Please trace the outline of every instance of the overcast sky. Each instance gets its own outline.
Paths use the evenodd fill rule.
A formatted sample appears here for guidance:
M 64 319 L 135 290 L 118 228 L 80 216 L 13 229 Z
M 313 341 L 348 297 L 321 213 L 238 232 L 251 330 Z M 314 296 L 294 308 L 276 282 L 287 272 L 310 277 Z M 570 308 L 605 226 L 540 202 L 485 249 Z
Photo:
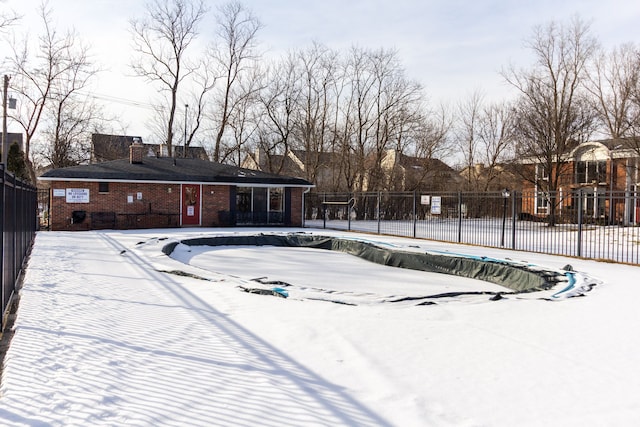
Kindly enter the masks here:
M 270 55 L 277 55 L 293 48 L 306 47 L 315 41 L 335 49 L 343 50 L 355 45 L 367 48 L 395 48 L 408 76 L 420 82 L 433 102 L 453 103 L 479 89 L 491 98 L 503 99 L 511 93 L 498 72 L 511 63 L 525 66 L 531 59 L 530 53 L 523 48 L 523 43 L 531 34 L 533 27 L 551 21 L 566 22 L 576 14 L 592 25 L 593 33 L 606 48 L 629 42 L 639 42 L 640 0 L 539 0 L 535 1 L 497 0 L 331 0 L 309 2 L 304 0 L 243 0 L 244 4 L 254 12 L 264 26 L 259 35 L 262 49 Z M 100 75 L 95 93 L 100 96 L 117 97 L 119 102 L 111 103 L 111 110 L 121 114 L 128 134 L 146 136 L 150 133 L 142 123 L 151 110 L 132 106 L 130 101 L 148 105 L 153 94 L 141 79 L 132 77 L 128 65 L 131 59 L 129 19 L 143 16 L 146 2 L 141 0 L 50 0 L 56 26 L 60 30 L 74 26 L 79 35 L 91 45 L 95 60 L 107 70 Z M 37 15 L 39 0 L 5 0 L 0 7 L 16 10 L 24 16 L 20 30 L 28 28 L 35 35 L 39 29 Z M 215 20 L 211 15 L 200 28 L 204 38 L 212 31 Z M 205 1 L 213 10 L 221 1 Z

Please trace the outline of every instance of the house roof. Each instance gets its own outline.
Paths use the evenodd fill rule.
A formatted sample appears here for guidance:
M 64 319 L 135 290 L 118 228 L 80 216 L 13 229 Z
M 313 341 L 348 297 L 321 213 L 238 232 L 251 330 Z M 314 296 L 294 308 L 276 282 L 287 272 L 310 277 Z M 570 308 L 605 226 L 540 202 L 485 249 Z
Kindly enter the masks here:
M 408 156 L 399 152 L 398 159 L 399 164 L 406 168 L 426 168 L 432 170 L 443 171 L 454 173 L 456 172 L 453 169 L 445 163 L 438 159 L 434 158 L 421 158 Z
M 640 138 L 619 138 L 615 139 L 608 139 L 600 140 L 596 141 L 607 147 L 610 150 L 617 150 L 636 149 L 640 148 Z
M 100 162 L 128 158 L 129 154 L 129 146 L 136 141 L 142 141 L 141 137 L 135 136 L 117 135 L 99 134 L 92 134 L 92 162 Z M 207 153 L 203 147 L 193 146 L 187 147 L 186 154 L 184 154 L 185 150 L 184 146 L 180 145 L 175 145 L 172 147 L 177 157 L 198 158 L 204 160 L 209 160 Z M 152 144 L 144 143 L 145 149 L 145 153 L 151 151 L 155 156 L 159 156 L 161 149 L 160 144 Z
M 340 160 L 345 156 L 341 153 L 329 152 L 309 152 L 305 150 L 291 150 L 291 153 L 304 164 L 312 162 L 316 162 L 320 165 L 328 166 L 329 165 L 340 163 Z
M 187 182 L 237 184 L 252 184 L 299 187 L 309 187 L 314 185 L 303 179 L 284 176 L 217 163 L 199 159 L 182 158 L 154 157 L 144 157 L 142 163 L 132 163 L 126 159 L 49 170 L 38 179 L 52 181 L 106 181 L 129 182 Z

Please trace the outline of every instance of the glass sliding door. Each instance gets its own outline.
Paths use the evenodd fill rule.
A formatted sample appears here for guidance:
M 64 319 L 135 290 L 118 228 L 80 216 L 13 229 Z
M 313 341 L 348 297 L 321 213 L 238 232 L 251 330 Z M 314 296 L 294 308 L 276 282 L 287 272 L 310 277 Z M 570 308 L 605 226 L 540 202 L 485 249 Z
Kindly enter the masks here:
M 238 187 L 236 191 L 236 220 L 237 224 L 253 225 L 266 225 L 271 224 L 276 225 L 280 225 L 284 223 L 284 214 L 283 188 L 251 187 Z
M 284 223 L 283 212 L 283 188 L 270 188 L 269 191 L 268 221 L 270 223 L 280 224 Z
M 252 223 L 257 224 L 266 224 L 268 217 L 267 213 L 268 211 L 268 188 L 257 188 L 253 187 L 253 219 Z

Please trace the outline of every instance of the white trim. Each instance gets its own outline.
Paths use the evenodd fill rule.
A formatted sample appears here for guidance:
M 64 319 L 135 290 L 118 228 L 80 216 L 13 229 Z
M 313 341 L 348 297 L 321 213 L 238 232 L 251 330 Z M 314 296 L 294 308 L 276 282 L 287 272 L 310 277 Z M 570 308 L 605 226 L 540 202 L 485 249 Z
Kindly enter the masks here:
M 594 154 L 594 158 L 588 160 L 602 160 L 597 156 L 595 155 L 597 152 L 602 153 L 606 153 L 602 159 L 609 159 L 611 156 L 611 150 L 607 146 L 602 143 L 598 141 L 588 141 L 582 143 L 577 146 L 569 153 L 569 157 L 575 161 L 579 161 L 578 156 L 583 154 L 584 152 L 588 152 L 590 151 Z
M 279 187 L 302 188 L 306 188 L 310 189 L 315 187 L 315 185 L 278 184 L 252 183 L 226 182 L 214 182 L 192 181 L 173 181 L 151 180 L 137 180 L 115 179 L 76 178 L 41 177 L 37 179 L 44 181 L 58 181 L 81 182 L 108 182 L 131 183 L 154 184 L 192 184 L 222 186 L 262 187 L 272 188 Z

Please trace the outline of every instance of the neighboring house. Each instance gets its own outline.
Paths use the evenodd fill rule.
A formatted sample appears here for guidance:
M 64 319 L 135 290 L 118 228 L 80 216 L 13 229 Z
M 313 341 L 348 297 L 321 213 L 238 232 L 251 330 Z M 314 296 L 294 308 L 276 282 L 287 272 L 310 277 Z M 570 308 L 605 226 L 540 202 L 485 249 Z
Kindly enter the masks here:
M 505 189 L 511 191 L 515 190 L 519 192 L 522 188 L 521 180 L 511 171 L 509 167 L 502 164 L 496 165 L 493 167 L 488 167 L 483 164 L 476 164 L 471 167 L 467 167 L 462 169 L 459 174 L 462 179 L 462 189 L 466 191 L 501 191 Z
M 99 134 L 92 134 L 91 145 L 91 163 L 123 159 L 127 158 L 129 154 L 129 147 L 135 142 L 142 143 L 142 138 L 138 136 L 115 135 Z M 185 154 L 184 146 L 180 145 L 173 145 L 173 156 L 179 158 L 192 158 L 204 160 L 210 160 L 203 147 L 198 147 L 192 146 L 188 147 Z M 159 144 L 151 144 L 143 143 L 145 150 L 145 155 L 161 157 L 166 155 L 166 146 Z
M 281 173 L 289 176 L 293 176 L 303 178 L 313 182 L 319 191 L 338 191 L 340 186 L 340 171 L 343 156 L 335 153 L 309 153 L 303 150 L 291 150 L 287 151 L 286 155 L 267 155 L 265 151 L 261 149 L 256 149 L 253 153 L 249 153 L 242 162 L 241 166 L 245 168 L 263 171 L 273 173 Z
M 545 190 L 544 184 L 550 176 L 542 165 L 524 161 L 524 167 L 529 170 L 533 178 L 524 184 L 523 191 L 535 192 L 537 196 L 522 206 L 523 212 L 542 217 L 548 215 L 550 203 L 555 202 L 557 207 L 557 214 L 575 216 L 580 205 L 584 217 L 607 223 L 630 224 L 640 224 L 640 144 L 634 139 L 610 139 L 582 143 L 564 156 L 554 167 L 559 168 L 560 174 L 558 193 L 552 197 Z
M 363 178 L 363 191 L 379 191 L 448 190 L 456 187 L 462 180 L 456 171 L 438 159 L 426 159 L 408 156 L 391 150 L 385 151 L 377 169 L 375 165 L 379 163 L 371 156 L 366 159 L 365 165 L 368 175 Z M 346 163 L 343 154 L 326 152 L 322 153 L 310 153 L 303 150 L 290 150 L 284 155 L 275 155 L 267 156 L 263 150 L 257 150 L 245 158 L 242 164 L 245 168 L 271 172 L 280 172 L 287 175 L 302 177 L 314 183 L 318 190 L 331 192 L 348 191 L 344 179 Z M 375 190 L 371 178 L 372 171 L 377 171 Z M 356 176 L 353 181 L 359 181 Z
M 279 173 L 289 176 L 303 177 L 304 173 L 304 169 L 296 162 L 292 160 L 291 152 L 289 152 L 285 155 L 274 154 L 268 155 L 263 149 L 256 149 L 253 153 L 249 153 L 241 163 L 241 167 L 254 170 L 271 173 Z
M 458 173 L 453 169 L 440 160 L 432 158 L 423 158 L 408 156 L 391 149 L 385 151 L 380 162 L 380 169 L 382 173 L 382 188 L 386 191 L 451 191 L 457 189 L 462 181 Z M 369 165 L 366 170 L 372 171 L 375 165 Z M 368 188 L 368 182 L 364 184 Z
M 50 170 L 44 173 L 39 179 L 50 182 L 50 226 L 52 230 L 81 230 L 107 228 L 138 228 L 249 225 L 277 225 L 302 226 L 303 192 L 314 186 L 305 180 L 245 169 L 199 159 L 146 156 L 149 152 L 147 147 L 140 143 L 134 143 L 129 146 L 130 158 Z

